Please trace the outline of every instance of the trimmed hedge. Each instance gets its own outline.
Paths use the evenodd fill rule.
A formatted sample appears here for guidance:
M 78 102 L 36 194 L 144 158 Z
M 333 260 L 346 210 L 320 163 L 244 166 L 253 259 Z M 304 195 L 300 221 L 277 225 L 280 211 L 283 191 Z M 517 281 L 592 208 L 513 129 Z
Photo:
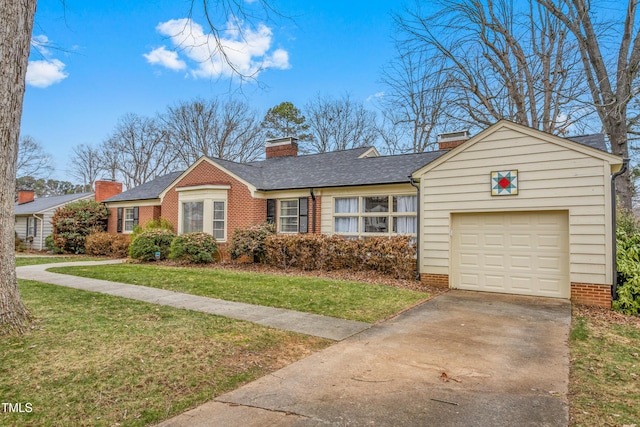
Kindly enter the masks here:
M 243 256 L 248 256 L 252 261 L 265 263 L 266 247 L 265 242 L 268 237 L 274 235 L 276 231 L 275 224 L 265 222 L 260 224 L 244 228 L 238 228 L 233 231 L 230 243 L 227 251 L 232 259 L 237 259 Z
M 131 258 L 146 261 L 151 261 L 156 260 L 155 255 L 156 252 L 160 252 L 160 259 L 166 259 L 169 255 L 171 243 L 175 237 L 175 235 L 172 231 L 164 229 L 150 229 L 144 231 L 132 240 L 129 250 Z
M 209 234 L 201 232 L 194 232 L 176 236 L 172 242 L 170 248 L 169 258 L 194 263 L 211 263 L 215 261 L 214 258 L 218 251 L 218 247 L 215 238 Z
M 283 268 L 295 267 L 305 270 L 335 270 L 339 269 L 370 270 L 392 275 L 397 278 L 408 279 L 415 277 L 416 267 L 416 249 L 409 236 L 377 237 L 368 238 L 363 240 L 349 240 L 339 236 L 333 236 L 302 234 L 285 235 L 280 233 L 268 237 L 265 241 L 267 263 Z
M 117 258 L 126 258 L 129 253 L 130 240 L 128 235 L 119 234 L 117 235 L 105 232 L 99 232 L 87 236 L 85 243 L 86 254 L 97 256 L 107 256 Z

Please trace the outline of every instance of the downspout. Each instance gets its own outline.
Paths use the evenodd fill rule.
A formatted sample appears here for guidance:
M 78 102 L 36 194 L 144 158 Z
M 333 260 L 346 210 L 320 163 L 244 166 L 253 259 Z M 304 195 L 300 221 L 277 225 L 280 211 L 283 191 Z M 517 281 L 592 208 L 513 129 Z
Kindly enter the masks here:
M 42 234 L 43 232 L 42 227 L 43 221 L 36 215 L 38 214 L 32 214 L 32 217 L 39 221 L 37 222 L 40 222 L 40 250 L 42 250 Z M 34 235 L 34 242 L 33 240 L 31 250 L 33 247 L 33 243 L 35 243 L 36 238 Z
M 617 247 L 616 228 L 617 230 L 616 217 L 617 204 L 616 195 L 616 188 L 615 179 L 626 172 L 628 168 L 629 158 L 623 159 L 623 164 L 621 170 L 611 175 L 611 186 L 612 208 L 612 248 L 613 260 L 612 259 L 613 268 L 612 300 L 618 300 L 617 287 L 617 278 L 618 274 L 617 269 Z
M 417 204 L 418 206 L 416 214 L 416 275 L 416 280 L 420 281 L 420 218 L 421 218 L 419 206 L 420 206 L 420 188 L 414 179 L 413 176 L 409 176 L 410 180 L 410 185 L 417 189 Z
M 316 199 L 313 188 L 310 188 L 310 195 L 312 199 L 312 234 L 316 234 Z

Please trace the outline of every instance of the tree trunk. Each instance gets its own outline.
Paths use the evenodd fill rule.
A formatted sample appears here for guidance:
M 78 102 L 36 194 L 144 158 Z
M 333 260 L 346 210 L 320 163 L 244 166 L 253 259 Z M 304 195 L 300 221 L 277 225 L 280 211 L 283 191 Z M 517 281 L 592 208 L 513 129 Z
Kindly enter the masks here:
M 15 192 L 16 166 L 22 109 L 25 89 L 25 79 L 36 4 L 36 0 L 1 0 L 0 5 L 0 335 L 17 334 L 22 333 L 26 330 L 30 316 L 29 312 L 22 302 L 18 289 L 15 267 L 15 246 L 14 202 Z

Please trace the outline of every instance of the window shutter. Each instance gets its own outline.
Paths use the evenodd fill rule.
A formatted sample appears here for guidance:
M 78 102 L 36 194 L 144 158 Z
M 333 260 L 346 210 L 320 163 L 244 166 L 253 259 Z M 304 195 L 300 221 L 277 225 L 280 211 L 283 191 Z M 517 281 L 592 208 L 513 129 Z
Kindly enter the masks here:
M 123 217 L 123 208 L 117 208 L 117 232 L 120 233 L 122 232 L 123 224 L 122 225 Z
M 267 199 L 267 205 L 266 220 L 268 223 L 275 224 L 276 222 L 276 199 Z
M 138 207 L 134 207 L 133 210 L 133 223 L 134 227 L 138 225 L 139 215 L 139 209 Z
M 308 198 L 299 198 L 299 233 L 308 233 Z

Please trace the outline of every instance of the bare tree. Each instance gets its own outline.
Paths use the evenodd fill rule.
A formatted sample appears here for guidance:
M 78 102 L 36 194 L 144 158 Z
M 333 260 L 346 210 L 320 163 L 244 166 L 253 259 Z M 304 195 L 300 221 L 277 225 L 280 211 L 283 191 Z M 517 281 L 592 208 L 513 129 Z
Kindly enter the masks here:
M 30 176 L 36 178 L 45 178 L 49 176 L 53 170 L 51 162 L 51 156 L 45 152 L 41 144 L 29 135 L 25 135 L 19 139 L 19 147 L 16 168 L 17 172 L 16 177 Z
M 376 117 L 374 112 L 366 110 L 361 103 L 353 101 L 347 93 L 340 98 L 336 99 L 320 95 L 306 104 L 305 109 L 307 113 L 309 126 L 314 138 L 310 142 L 311 151 L 320 153 L 374 145 L 377 140 Z
M 503 118 L 551 133 L 565 133 L 570 126 L 584 115 L 584 87 L 581 83 L 580 60 L 559 19 L 534 2 L 523 3 L 506 0 L 439 0 L 437 13 L 426 15 L 418 8 L 396 18 L 397 25 L 406 36 L 406 49 L 426 50 L 445 62 L 448 75 L 447 103 L 448 111 L 459 119 L 467 119 L 469 126 L 488 126 Z
M 263 138 L 259 120 L 256 113 L 245 103 L 235 100 L 222 101 L 218 99 L 205 100 L 197 99 L 189 102 L 181 102 L 169 108 L 161 117 L 169 143 L 176 152 L 182 165 L 186 168 L 202 155 L 240 162 L 245 162 L 257 159 L 263 152 Z
M 640 86 L 637 81 L 640 62 L 640 33 L 635 22 L 638 11 L 638 0 L 627 0 L 625 10 L 607 10 L 606 17 L 619 16 L 625 19 L 615 22 L 610 22 L 605 27 L 599 26 L 596 18 L 600 13 L 595 7 L 595 3 L 587 0 L 536 0 L 556 17 L 574 37 L 577 42 L 587 84 L 594 105 L 603 127 L 609 138 L 612 152 L 625 158 L 629 157 L 628 137 L 629 125 L 628 108 L 630 103 L 640 92 Z M 633 189 L 628 171 L 618 187 L 622 208 L 631 209 Z M 620 37 L 617 41 L 613 39 L 614 35 Z M 612 7 L 609 2 L 606 7 Z M 603 30 L 598 32 L 598 26 Z
M 414 49 L 404 50 L 399 46 L 397 58 L 383 70 L 382 81 L 387 88 L 381 100 L 383 122 L 377 127 L 389 153 L 413 153 L 429 151 L 436 142 L 435 137 L 446 129 L 447 92 L 449 85 L 443 61 L 438 61 L 439 57 L 429 55 L 427 51 Z
M 0 336 L 23 333 L 27 328 L 31 317 L 29 311 L 22 302 L 18 288 L 15 268 L 14 237 L 14 206 L 16 171 L 16 162 L 18 153 L 20 125 L 25 87 L 25 80 L 36 4 L 36 0 L 3 0 L 0 4 Z
M 16 163 L 27 66 L 37 0 L 3 0 L 0 4 L 0 171 L 0 233 L 0 320 L 0 335 L 11 333 L 20 333 L 25 332 L 30 315 L 22 302 L 18 291 L 15 271 L 13 202 L 15 195 Z M 219 35 L 220 29 L 213 25 L 213 13 L 222 12 L 226 18 L 231 14 L 248 22 L 260 14 L 270 14 L 277 13 L 268 0 L 259 0 L 255 2 L 241 2 L 233 0 L 220 0 L 213 3 L 213 12 L 208 1 L 204 0 L 203 4 L 205 17 L 210 25 L 212 35 L 218 43 L 219 52 L 228 60 Z M 197 2 L 191 1 L 192 13 Z M 231 63 L 233 70 L 238 69 Z
M 118 178 L 122 180 L 127 189 L 133 188 L 179 168 L 176 162 L 177 156 L 172 147 L 168 142 L 168 136 L 156 119 L 144 117 L 131 113 L 123 116 L 119 121 L 113 133 L 103 144 L 100 151 L 107 159 L 106 163 L 113 166 Z
M 71 167 L 70 174 L 74 177 L 82 182 L 85 188 L 92 188 L 99 174 L 104 171 L 104 161 L 101 155 L 99 148 L 88 145 L 81 144 L 72 148 L 73 154 L 70 159 Z

